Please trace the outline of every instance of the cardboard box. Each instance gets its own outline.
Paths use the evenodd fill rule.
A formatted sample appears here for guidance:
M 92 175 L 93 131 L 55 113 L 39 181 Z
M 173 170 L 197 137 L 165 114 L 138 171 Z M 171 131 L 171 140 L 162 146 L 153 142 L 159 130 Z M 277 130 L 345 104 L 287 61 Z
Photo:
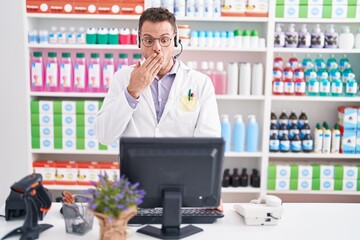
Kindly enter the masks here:
M 290 179 L 291 169 L 290 165 L 282 165 L 278 164 L 277 166 L 276 164 L 276 179 Z
M 54 14 L 72 14 L 74 9 L 74 2 L 71 0 L 51 0 L 50 3 L 50 12 Z
M 26 0 L 26 9 L 27 13 L 50 13 L 49 1 L 45 0 Z
M 360 130 L 357 130 L 356 143 L 356 147 L 355 152 L 356 154 L 360 154 Z
M 76 102 L 74 101 L 64 101 L 64 99 L 61 103 L 62 109 L 62 114 L 67 115 L 67 114 L 74 115 L 76 114 Z
M 268 16 L 269 8 L 269 1 L 267 0 L 248 0 L 246 6 L 245 15 L 249 17 L 266 17 Z
M 100 166 L 100 173 L 104 175 L 106 173 L 112 181 L 113 180 L 118 179 L 120 176 L 120 166 L 118 162 L 103 162 L 99 164 Z
M 345 191 L 357 191 L 357 186 L 358 180 L 344 179 L 343 181 L 342 190 Z
M 60 162 L 56 162 L 56 172 L 55 176 L 56 180 L 56 184 L 63 185 L 76 185 L 77 181 L 77 165 L 75 161 L 58 161 Z
M 299 178 L 298 181 L 298 185 L 297 187 L 299 191 L 311 191 L 312 189 L 312 179 L 306 178 Z
M 247 1 L 245 0 L 224 0 L 222 4 L 221 15 L 222 16 L 245 16 Z
M 78 162 L 77 165 L 78 170 L 77 177 L 77 183 L 80 185 L 91 185 L 90 181 L 92 181 L 97 182 L 99 179 L 98 175 L 100 174 L 100 167 L 98 163 L 96 162 Z
M 350 107 L 346 106 L 339 106 L 338 109 L 338 123 L 340 126 L 340 128 L 344 128 L 344 130 L 351 130 L 353 131 L 357 129 L 358 119 L 358 110 L 359 106 Z
M 341 150 L 340 148 L 341 153 L 346 154 L 355 154 L 356 152 L 357 138 L 356 131 L 344 131 L 341 143 Z
M 333 179 L 335 175 L 334 166 L 335 165 L 320 165 L 320 179 Z
M 74 0 L 74 8 L 73 13 L 76 14 L 97 14 L 98 12 L 97 7 L 98 1 L 96 0 Z
M 44 185 L 49 184 L 55 184 L 55 172 L 56 174 L 55 162 L 53 161 L 41 160 L 37 160 L 33 162 L 33 172 L 36 173 L 43 175 L 42 176 L 42 182 Z
M 74 138 L 62 138 L 62 149 L 65 150 L 76 150 L 76 139 Z
M 334 179 L 320 179 L 320 190 L 323 191 L 333 191 L 334 189 Z
M 312 179 L 312 166 L 310 165 L 299 165 L 298 168 L 298 178 L 301 179 Z

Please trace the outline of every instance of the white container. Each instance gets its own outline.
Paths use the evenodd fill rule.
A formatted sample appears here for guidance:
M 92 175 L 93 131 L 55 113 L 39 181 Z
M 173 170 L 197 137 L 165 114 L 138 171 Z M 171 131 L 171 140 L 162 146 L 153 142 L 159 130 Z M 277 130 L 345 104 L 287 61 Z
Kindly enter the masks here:
M 252 69 L 251 89 L 251 95 L 254 95 L 259 96 L 263 95 L 263 67 L 262 63 L 254 63 Z
M 360 28 L 359 28 L 355 38 L 355 48 L 360 49 Z
M 311 44 L 311 36 L 309 32 L 307 30 L 307 24 L 303 24 L 300 30 L 298 37 L 298 47 L 301 48 L 309 48 Z
M 230 95 L 237 95 L 238 93 L 238 81 L 239 83 L 238 76 L 238 71 L 239 73 L 238 67 L 238 63 L 234 62 L 229 62 L 227 68 L 227 94 Z
M 174 12 L 175 16 L 180 17 L 184 17 L 186 14 L 186 5 L 185 0 L 175 0 L 174 8 Z
M 284 47 L 285 45 L 285 35 L 281 28 L 281 24 L 278 23 L 276 26 L 276 29 L 274 35 L 274 47 Z
M 339 36 L 339 49 L 353 49 L 355 40 L 354 34 L 350 32 L 350 27 L 348 26 L 343 26 L 342 31 Z
M 239 95 L 245 95 L 249 96 L 251 92 L 250 93 L 251 87 L 251 67 L 250 63 L 246 62 L 247 63 L 240 63 L 239 72 Z

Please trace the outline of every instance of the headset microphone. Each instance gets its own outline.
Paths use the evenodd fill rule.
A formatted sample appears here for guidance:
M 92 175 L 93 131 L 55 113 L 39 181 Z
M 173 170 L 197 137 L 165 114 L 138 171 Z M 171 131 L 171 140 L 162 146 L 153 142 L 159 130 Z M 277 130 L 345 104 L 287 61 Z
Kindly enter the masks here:
M 181 39 L 179 39 L 178 42 L 179 43 L 181 48 L 180 53 L 179 53 L 174 56 L 174 59 L 176 59 L 180 56 L 183 51 L 183 46 L 181 42 Z

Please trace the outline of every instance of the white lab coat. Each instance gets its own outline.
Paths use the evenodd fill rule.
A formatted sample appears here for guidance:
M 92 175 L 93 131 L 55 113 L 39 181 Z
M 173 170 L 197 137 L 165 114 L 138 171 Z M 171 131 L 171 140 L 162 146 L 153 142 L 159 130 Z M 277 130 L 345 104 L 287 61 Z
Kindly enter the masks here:
M 210 79 L 207 75 L 191 69 L 181 61 L 170 91 L 167 103 L 162 116 L 158 124 L 150 87 L 145 90 L 140 96 L 138 106 L 134 109 L 130 107 L 124 92 L 128 86 L 133 66 L 121 69 L 115 73 L 108 92 L 101 108 L 96 115 L 94 128 L 96 136 L 101 143 L 107 145 L 111 144 L 116 141 L 122 136 L 141 137 L 221 137 L 221 130 L 218 110 L 214 88 Z M 188 96 L 189 90 L 195 95 L 189 100 Z

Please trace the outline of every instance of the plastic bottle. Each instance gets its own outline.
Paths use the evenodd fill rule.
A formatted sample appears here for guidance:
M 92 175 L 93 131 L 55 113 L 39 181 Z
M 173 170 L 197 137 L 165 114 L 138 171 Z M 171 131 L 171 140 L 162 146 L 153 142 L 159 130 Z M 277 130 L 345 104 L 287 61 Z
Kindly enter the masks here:
M 259 45 L 259 35 L 257 30 L 252 30 L 250 36 L 250 48 L 253 49 L 257 49 Z
M 298 128 L 301 129 L 303 128 L 308 119 L 308 118 L 305 112 L 302 110 L 299 116 L 298 121 Z
M 88 92 L 100 92 L 101 90 L 102 83 L 101 78 L 101 74 L 100 69 L 101 69 L 100 65 L 100 61 L 99 54 L 97 53 L 91 53 L 91 57 L 88 64 L 88 81 L 87 88 Z
M 359 27 L 355 37 L 355 47 L 356 49 L 360 49 L 360 29 Z
M 330 65 L 329 70 L 329 80 L 332 81 L 336 78 L 337 75 L 341 76 L 339 75 L 341 75 L 339 68 L 338 70 L 338 64 L 336 62 L 332 62 Z
M 274 60 L 273 69 L 273 79 L 280 78 L 278 79 L 282 79 L 283 77 L 282 63 L 278 62 L 275 62 Z
M 85 44 L 86 42 L 86 36 L 85 29 L 84 27 L 80 27 L 78 32 L 76 36 L 76 40 L 77 44 Z
M 189 17 L 194 17 L 195 15 L 195 0 L 187 0 L 186 3 L 186 16 Z
M 209 31 L 205 31 L 205 47 L 214 47 L 214 32 L 212 31 L 207 30 Z
M 302 148 L 302 140 L 301 142 L 300 137 L 298 133 L 295 133 L 293 137 L 290 142 L 290 146 L 291 152 L 300 152 Z
M 108 43 L 112 45 L 116 45 L 119 44 L 119 32 L 117 28 L 113 27 L 114 28 L 109 28 L 108 35 Z
M 86 34 L 86 44 L 96 44 L 97 40 L 97 32 L 95 28 L 89 27 L 88 29 L 87 27 Z
M 45 90 L 50 92 L 54 92 L 58 91 L 59 81 L 58 77 L 59 72 L 59 68 L 57 59 L 57 55 L 56 52 L 48 52 L 48 57 L 46 61 L 45 80 Z
M 238 74 L 239 72 L 238 67 L 238 63 L 236 62 L 229 62 L 227 68 L 227 94 L 230 95 L 237 95 L 238 93 L 238 87 L 239 81 Z
M 138 53 L 134 53 L 133 55 L 132 64 L 136 64 L 139 60 L 140 62 L 142 58 L 142 55 Z
M 115 67 L 114 63 L 113 54 L 109 53 L 104 54 L 104 58 L 102 68 L 102 90 L 103 92 L 107 92 L 110 86 L 110 82 L 113 77 L 115 71 Z
M 291 54 L 291 56 L 288 61 L 289 64 L 293 72 L 294 72 L 294 70 L 298 67 L 299 63 L 299 61 L 297 57 L 296 58 L 295 54 Z M 286 68 L 288 65 L 287 63 Z
M 294 79 L 299 78 L 304 79 L 304 68 L 301 63 L 298 63 L 296 68 L 294 69 L 293 74 Z
M 234 32 L 232 31 L 227 31 L 226 34 L 226 47 L 231 48 L 235 47 L 235 39 Z
M 313 150 L 313 141 L 312 137 L 310 133 L 307 133 L 303 139 L 302 142 L 302 149 L 303 151 L 309 153 L 307 152 L 312 152 Z
M 231 148 L 230 149 L 231 143 L 231 125 L 229 120 L 229 116 L 227 114 L 223 114 L 222 116 L 221 114 L 221 135 L 225 142 L 225 152 L 229 152 Z
M 286 112 L 285 108 L 284 111 L 283 109 L 279 117 L 279 122 L 280 126 L 281 124 L 285 124 L 286 128 L 287 127 L 289 123 L 289 119 L 286 113 Z
M 342 55 L 344 56 L 339 60 L 339 69 L 342 73 L 344 71 L 346 64 L 350 63 L 349 62 L 349 59 L 348 59 L 346 54 Z
M 285 47 L 290 48 L 296 48 L 298 45 L 298 34 L 295 30 L 295 24 L 289 24 L 288 31 L 285 35 Z
M 323 141 L 323 131 L 320 125 L 320 123 L 317 123 L 315 128 L 314 131 L 314 152 L 317 153 L 322 153 Z
M 252 169 L 252 174 L 250 176 L 250 185 L 253 187 L 259 188 L 260 186 L 260 180 L 259 171 L 256 169 Z
M 87 87 L 86 84 L 87 81 L 86 80 L 87 75 L 86 72 L 86 67 L 85 54 L 83 53 L 78 53 L 77 52 L 76 57 L 74 64 L 74 91 L 79 92 L 85 92 Z
M 247 187 L 249 183 L 249 178 L 247 173 L 247 169 L 245 167 L 244 169 L 243 167 L 242 172 L 240 176 L 240 187 Z
M 307 24 L 303 24 L 300 30 L 298 37 L 298 47 L 301 48 L 309 48 L 311 44 L 311 36 L 307 29 Z
M 39 35 L 37 30 L 30 30 L 28 33 L 28 43 L 32 44 L 36 43 L 35 44 L 39 43 Z
M 285 77 L 284 82 L 284 94 L 287 95 L 294 95 L 295 89 L 295 84 L 292 78 Z
M 355 41 L 355 38 L 353 33 L 351 33 L 350 28 L 349 26 L 343 26 L 342 29 L 342 31 L 339 36 L 339 49 L 353 49 Z
M 278 135 L 274 133 L 273 133 L 270 138 L 269 143 L 269 151 L 272 152 L 278 152 L 280 148 L 280 142 L 278 138 Z
M 270 126 L 270 138 L 274 133 L 277 137 L 279 134 L 279 132 L 277 124 L 273 123 L 271 123 Z
M 205 0 L 195 0 L 194 5 L 195 5 L 195 9 L 194 16 L 197 17 L 204 17 L 204 4 Z
M 287 127 L 287 124 L 283 123 L 281 123 L 279 128 L 279 132 L 278 137 L 281 141 L 282 136 L 285 134 L 288 136 L 289 136 L 289 131 Z
M 331 146 L 331 153 L 335 153 L 335 154 L 339 153 L 340 149 L 341 135 L 338 124 L 335 124 L 333 129 L 332 129 Z
M 247 49 L 251 48 L 250 47 L 250 33 L 251 35 L 250 31 L 245 29 L 243 32 L 242 39 L 242 48 Z
M 347 80 L 346 85 L 345 92 L 346 96 L 356 96 L 358 93 L 358 84 L 356 80 L 353 78 L 355 78 L 355 74 L 351 73 L 349 75 L 349 79 Z
M 57 28 L 58 27 L 52 26 L 50 31 L 49 34 L 49 43 L 52 44 L 56 44 L 58 43 L 58 39 Z
M 271 110 L 271 115 L 270 122 L 275 124 L 277 126 L 278 125 L 277 118 L 276 113 L 275 115 L 275 110 Z
M 311 48 L 323 48 L 324 46 L 324 42 L 325 38 L 324 37 L 324 33 L 321 31 L 320 24 L 316 24 L 311 34 Z
M 248 118 L 249 118 L 249 122 L 246 129 L 246 152 L 257 152 L 258 150 L 258 143 L 259 135 L 258 122 L 257 124 L 255 115 L 249 115 Z
M 31 83 L 31 91 L 43 91 L 44 89 L 44 65 L 42 57 L 42 52 L 33 52 L 33 56 L 31 57 L 31 61 L 30 65 L 31 67 L 30 71 L 31 77 L 30 75 Z
M 244 47 L 243 46 L 242 41 L 243 43 L 243 39 L 241 30 L 237 29 L 235 30 L 234 31 L 235 47 L 240 48 Z
M 313 72 L 309 75 L 311 75 L 307 85 L 307 94 L 310 96 L 315 96 L 319 95 L 320 85 L 320 84 L 316 76 L 316 74 L 317 73 Z
M 328 71 L 329 71 L 336 66 L 332 63 L 337 63 L 337 61 L 334 55 L 335 54 L 331 54 L 330 58 L 328 58 L 328 60 L 326 62 L 326 67 Z M 338 63 L 337 66 L 335 67 L 338 67 Z
M 185 0 L 175 0 L 174 5 L 174 15 L 177 17 L 185 17 L 186 13 L 186 5 Z
M 324 136 L 323 140 L 323 144 L 322 151 L 324 153 L 330 153 L 331 151 L 331 138 L 332 133 L 328 125 L 326 124 L 328 123 L 324 123 L 323 128 L 324 126 L 324 132 L 323 136 Z
M 242 115 L 236 115 L 235 118 L 234 126 L 233 143 L 233 151 L 236 152 L 244 152 L 245 142 L 245 126 L 243 122 Z
M 315 71 L 319 71 L 319 69 L 327 68 L 326 67 L 326 65 L 324 59 L 322 58 L 322 54 L 318 54 L 318 56 L 314 61 L 315 67 Z
M 60 82 L 59 89 L 61 92 L 71 92 L 73 89 L 73 75 L 72 77 L 73 71 L 71 58 L 71 54 L 69 52 L 65 52 L 63 53 L 59 63 L 60 65 L 60 69 L 59 78 Z
M 341 80 L 340 79 L 340 73 L 337 72 L 334 79 L 331 82 L 331 95 L 334 96 L 341 96 L 343 91 L 343 84 Z
M 197 47 L 199 44 L 199 32 L 197 31 L 192 30 L 190 33 L 190 46 L 195 47 Z
M 294 75 L 293 73 L 293 69 L 290 63 L 287 63 L 283 70 L 283 79 L 286 79 L 287 78 L 292 80 Z
M 128 28 L 121 28 L 119 31 L 119 44 L 131 44 L 131 42 L 130 29 Z
M 298 121 L 298 120 L 295 110 L 292 110 L 290 114 L 288 119 L 289 119 L 287 127 L 288 125 L 289 129 L 292 125 L 293 124 L 295 124 L 297 127 Z
M 352 73 L 353 73 L 353 71 L 351 67 L 351 64 L 349 63 L 345 63 L 344 68 L 344 70 L 342 72 L 342 77 L 341 79 L 344 84 L 345 85 L 349 78 L 349 74 Z
M 66 40 L 68 44 L 76 44 L 77 40 L 76 42 L 76 36 L 77 34 L 75 33 L 75 29 L 74 27 L 70 27 L 69 30 L 68 34 L 67 32 Z
M 337 48 L 338 46 L 338 34 L 335 32 L 334 25 L 329 23 L 328 28 L 325 34 L 325 38 L 324 47 L 327 48 Z
M 131 31 L 130 36 L 130 40 L 132 45 L 136 45 L 138 40 L 137 41 L 138 37 L 138 30 L 137 28 L 133 28 Z
M 283 134 L 280 140 L 280 152 L 289 152 L 290 150 L 290 142 L 289 138 L 287 134 Z
M 300 96 L 301 96 L 305 95 L 306 91 L 306 84 L 304 78 L 304 72 L 302 67 L 300 63 L 297 69 L 295 69 L 294 76 L 294 83 L 295 81 L 294 91 L 295 95 Z
M 311 131 L 310 126 L 307 119 L 306 121 L 305 119 L 304 124 L 301 129 L 300 131 L 300 135 L 301 139 L 304 139 L 307 134 L 311 134 Z
M 276 24 L 276 27 L 274 35 L 274 47 L 284 47 L 285 45 L 285 35 L 281 28 L 281 26 L 282 24 L 277 23 L 279 24 Z
M 284 62 L 282 57 L 280 56 L 276 56 L 274 59 L 274 67 L 276 66 L 281 69 L 283 68 L 283 66 Z M 281 71 L 282 73 L 282 70 Z
M 226 91 L 227 89 L 227 78 L 226 71 L 224 71 L 223 62 L 217 62 L 216 65 L 216 70 L 213 75 L 214 76 L 215 86 L 215 93 L 218 94 L 223 95 L 227 93 Z
M 307 81 L 307 84 L 310 79 L 313 73 L 316 79 L 317 77 L 317 72 L 316 72 L 314 67 L 314 63 L 310 62 L 307 62 L 306 64 L 306 68 L 304 72 L 305 80 L 306 83 Z
M 238 173 L 238 169 L 236 168 L 233 169 L 233 174 L 231 176 L 231 186 L 234 187 L 239 187 L 240 185 L 240 175 Z
M 124 67 L 129 65 L 128 56 L 128 54 L 124 53 L 120 53 L 119 56 L 117 63 L 116 70 L 118 70 Z
M 230 168 L 229 170 L 228 168 L 224 170 L 222 181 L 222 187 L 229 187 L 231 185 L 231 181 Z
M 48 44 L 49 42 L 49 32 L 46 30 L 39 30 L 39 43 L 42 44 Z
M 293 122 L 289 128 L 289 133 L 288 135 L 290 140 L 292 140 L 297 133 L 299 135 L 300 134 L 300 130 L 299 130 L 297 125 L 294 121 L 294 124 Z
M 254 95 L 259 96 L 263 95 L 263 86 L 264 82 L 263 75 L 263 67 L 262 63 L 254 63 L 252 67 L 252 72 L 251 77 L 252 75 L 251 82 L 251 95 Z
M 240 63 L 239 70 L 239 95 L 248 96 L 251 94 L 251 64 L 248 62 L 242 62 L 244 63 Z
M 58 36 L 58 43 L 61 44 L 65 44 L 67 43 L 66 39 L 67 41 L 67 37 L 66 28 L 62 26 L 61 28 L 60 26 L 58 33 L 57 32 Z

